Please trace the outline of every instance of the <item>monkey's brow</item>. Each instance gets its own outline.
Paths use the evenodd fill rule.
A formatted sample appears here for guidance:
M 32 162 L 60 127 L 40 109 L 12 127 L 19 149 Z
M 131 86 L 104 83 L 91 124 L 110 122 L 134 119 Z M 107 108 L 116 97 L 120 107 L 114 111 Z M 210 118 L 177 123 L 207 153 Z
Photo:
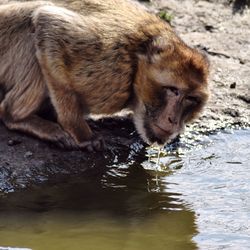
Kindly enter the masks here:
M 167 70 L 163 72 L 164 71 L 154 70 L 154 69 L 150 72 L 149 76 L 149 80 L 153 82 L 156 85 L 164 87 L 174 87 L 180 89 L 178 90 L 186 91 L 189 89 L 189 85 L 186 81 L 182 80 L 177 81 L 173 75 L 171 77 L 171 73 L 167 71 Z

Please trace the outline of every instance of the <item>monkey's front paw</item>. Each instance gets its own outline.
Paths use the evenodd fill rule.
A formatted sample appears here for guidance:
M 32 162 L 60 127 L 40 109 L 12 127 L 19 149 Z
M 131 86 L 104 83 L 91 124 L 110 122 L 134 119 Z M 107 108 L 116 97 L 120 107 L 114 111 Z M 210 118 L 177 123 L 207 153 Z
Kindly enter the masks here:
M 87 150 L 89 152 L 97 151 L 101 151 L 101 150 L 105 149 L 105 144 L 103 138 L 100 136 L 96 136 L 91 139 L 92 140 L 85 141 L 81 143 L 80 142 L 79 148 L 83 150 Z

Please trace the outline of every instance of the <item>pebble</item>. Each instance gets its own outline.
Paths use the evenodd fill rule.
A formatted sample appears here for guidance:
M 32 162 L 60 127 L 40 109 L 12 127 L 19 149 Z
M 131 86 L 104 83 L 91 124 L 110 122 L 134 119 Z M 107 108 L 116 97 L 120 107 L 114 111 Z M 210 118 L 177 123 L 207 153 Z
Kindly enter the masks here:
M 7 143 L 8 146 L 14 146 L 19 144 L 22 143 L 20 140 L 10 139 Z
M 25 158 L 28 158 L 32 156 L 34 154 L 30 151 L 27 151 L 24 155 Z
M 231 89 L 235 89 L 236 87 L 236 82 L 233 82 L 230 86 Z

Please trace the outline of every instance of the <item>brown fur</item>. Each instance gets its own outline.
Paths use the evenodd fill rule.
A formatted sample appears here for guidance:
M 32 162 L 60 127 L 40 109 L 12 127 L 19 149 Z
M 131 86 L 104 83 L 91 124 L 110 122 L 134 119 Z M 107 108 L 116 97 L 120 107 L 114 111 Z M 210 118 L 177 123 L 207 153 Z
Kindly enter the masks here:
M 206 58 L 196 50 L 191 48 L 184 44 L 167 23 L 147 12 L 140 6 L 126 0 L 81 0 L 81 15 L 48 2 L 39 2 L 9 3 L 3 2 L 0 6 L 0 34 L 0 86 L 4 91 L 5 95 L 0 105 L 0 117 L 7 127 L 30 133 L 42 139 L 56 142 L 67 147 L 80 148 L 100 148 L 102 143 L 100 139 L 96 139 L 84 118 L 88 113 L 101 114 L 112 114 L 124 108 L 131 108 L 135 113 L 135 122 L 139 131 L 145 140 L 151 141 L 144 130 L 145 124 L 137 124 L 148 120 L 147 127 L 154 121 L 147 114 L 147 107 L 157 107 L 164 112 L 157 115 L 166 117 L 172 109 L 161 107 L 167 105 L 168 98 L 160 98 L 163 87 L 173 85 L 186 95 L 198 96 L 202 103 L 185 118 L 185 122 L 196 116 L 207 99 L 207 86 L 208 64 Z M 42 104 L 49 97 L 56 111 L 58 124 L 43 119 L 36 115 Z M 162 121 L 160 126 L 168 130 L 167 125 Z M 165 134 L 161 140 L 166 142 L 167 138 Z M 175 103 L 180 101 L 176 99 Z

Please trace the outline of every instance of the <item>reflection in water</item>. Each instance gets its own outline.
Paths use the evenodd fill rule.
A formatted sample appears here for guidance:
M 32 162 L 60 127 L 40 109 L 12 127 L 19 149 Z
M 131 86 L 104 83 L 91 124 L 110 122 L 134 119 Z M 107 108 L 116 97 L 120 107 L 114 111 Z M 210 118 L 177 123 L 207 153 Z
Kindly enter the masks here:
M 126 165 L 112 165 L 97 169 L 91 169 L 82 176 L 69 177 L 62 183 L 33 187 L 29 190 L 8 194 L 0 199 L 0 246 L 25 247 L 35 250 L 98 249 L 106 250 L 119 249 L 137 250 L 142 249 L 196 249 L 196 245 L 191 241 L 196 232 L 194 221 L 194 212 L 185 208 L 182 203 L 178 194 L 168 190 L 165 175 L 159 176 L 156 183 L 156 173 L 152 171 L 147 171 L 134 163 Z
M 24 191 L 0 195 L 0 246 L 25 247 L 34 250 L 80 250 L 84 249 L 121 250 L 142 250 L 152 249 L 156 250 L 229 249 L 249 249 L 250 237 L 249 211 L 250 203 L 249 195 L 250 189 L 250 154 L 249 149 L 250 130 L 236 132 L 232 134 L 221 134 L 199 139 L 202 143 L 202 147 L 196 147 L 198 141 L 191 141 L 183 143 L 182 139 L 166 151 L 161 151 L 159 164 L 157 168 L 158 151 L 153 148 L 148 150 L 149 160 L 140 154 L 136 152 L 136 146 L 129 154 L 115 155 L 114 161 L 110 162 L 110 157 L 105 158 L 98 166 L 74 175 L 66 173 L 63 178 L 58 178 L 59 173 L 48 178 L 50 181 L 43 185 L 33 187 Z

